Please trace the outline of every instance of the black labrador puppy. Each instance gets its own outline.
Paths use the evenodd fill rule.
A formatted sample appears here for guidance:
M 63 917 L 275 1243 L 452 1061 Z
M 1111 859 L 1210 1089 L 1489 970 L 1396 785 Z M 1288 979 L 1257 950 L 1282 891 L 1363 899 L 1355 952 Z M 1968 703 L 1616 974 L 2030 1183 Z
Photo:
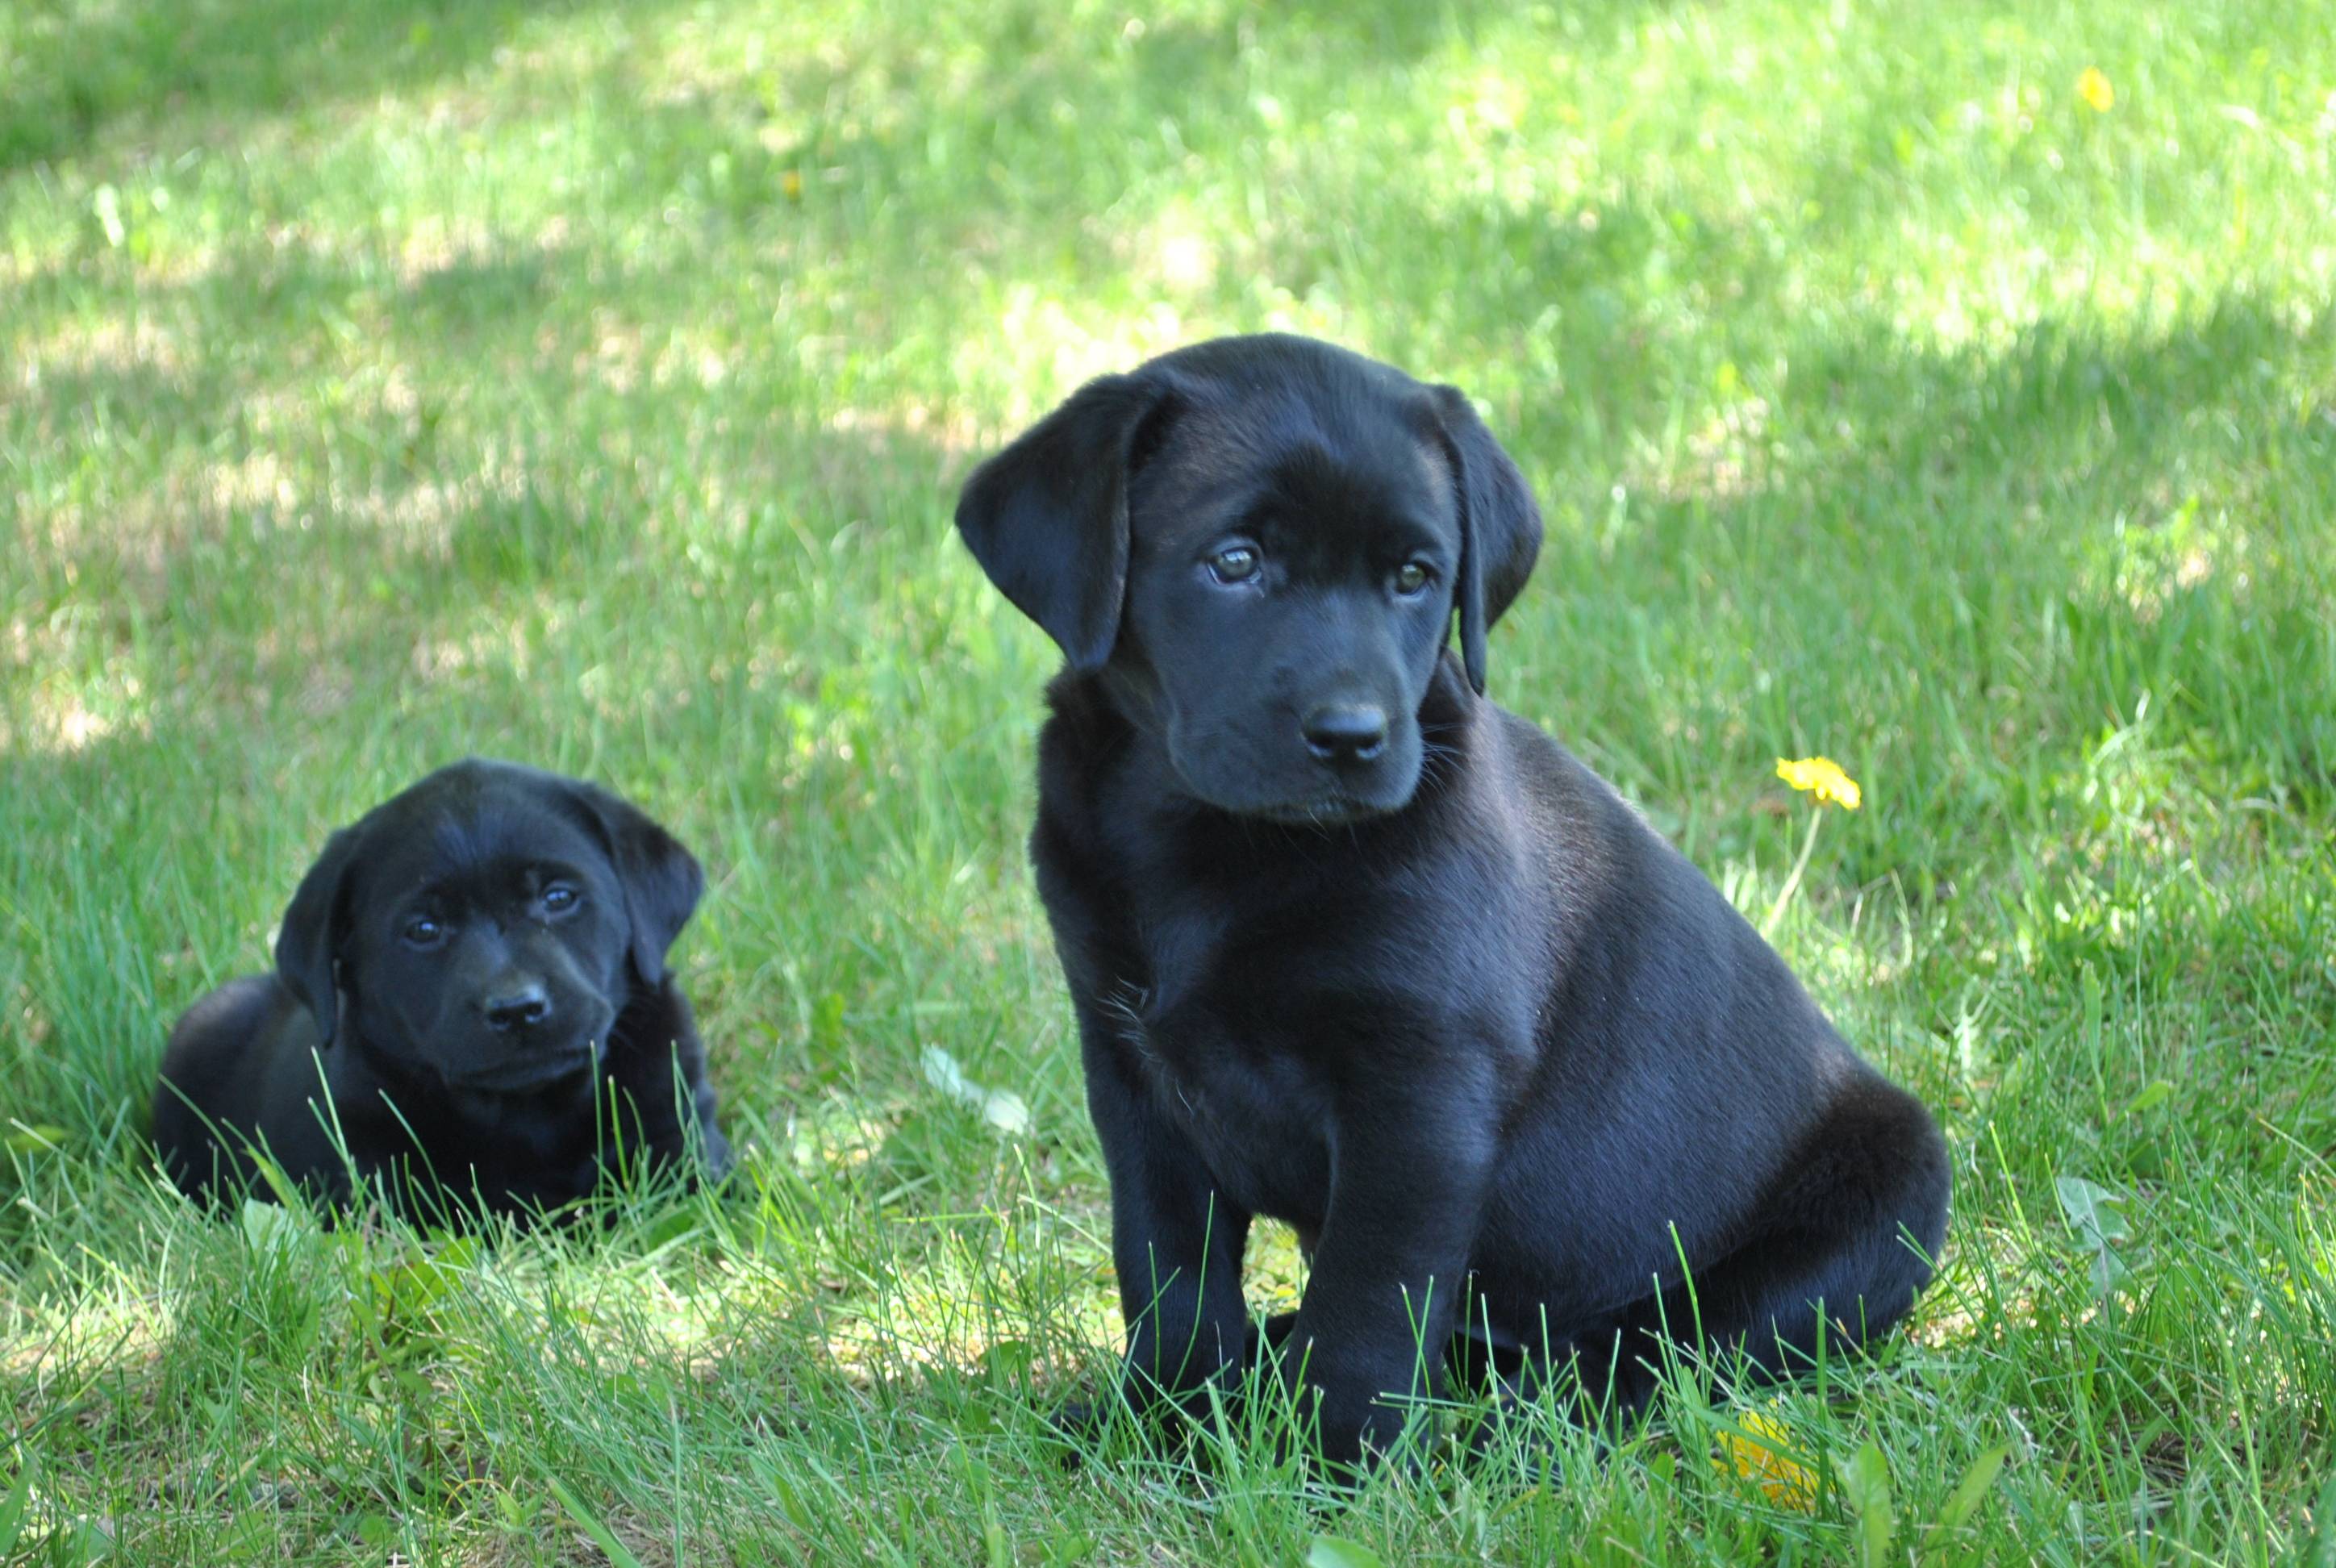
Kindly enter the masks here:
M 275 973 L 237 979 L 197 1001 L 172 1032 L 154 1103 L 154 1134 L 165 1171 L 199 1198 L 252 1190 L 255 1144 L 293 1181 L 336 1204 L 351 1197 L 351 1177 L 377 1177 L 391 1201 L 414 1215 L 453 1219 L 480 1210 L 531 1216 L 585 1195 L 618 1162 L 677 1163 L 693 1144 L 716 1175 L 729 1161 L 690 1008 L 666 965 L 667 951 L 701 897 L 703 874 L 690 852 L 638 809 L 597 786 L 510 764 L 472 759 L 437 771 L 333 836 L 296 891 L 277 940 Z
M 956 522 L 988 578 L 1064 650 L 1041 739 L 1033 862 L 1079 1020 L 1088 1097 L 1112 1184 L 1114 1249 L 1129 1340 L 1123 1392 L 1140 1407 L 1227 1376 L 1244 1356 L 1243 1244 L 1254 1214 L 1291 1222 L 1312 1262 L 1295 1319 L 1266 1326 L 1318 1404 L 1322 1451 L 1342 1461 L 1395 1437 L 1405 1397 L 1435 1392 L 1450 1356 L 1523 1393 L 1572 1368 L 1591 1394 L 1630 1410 L 1651 1394 L 1665 1339 L 1773 1376 L 1884 1331 L 1926 1283 L 1945 1228 L 1950 1162 L 1931 1115 L 1848 1047 L 1778 957 L 1701 874 L 1563 747 L 1484 697 L 1487 632 L 1523 588 L 1538 553 L 1542 521 L 1523 478 L 1461 394 L 1324 344 L 1272 335 L 1205 342 L 1090 384 L 969 477 Z

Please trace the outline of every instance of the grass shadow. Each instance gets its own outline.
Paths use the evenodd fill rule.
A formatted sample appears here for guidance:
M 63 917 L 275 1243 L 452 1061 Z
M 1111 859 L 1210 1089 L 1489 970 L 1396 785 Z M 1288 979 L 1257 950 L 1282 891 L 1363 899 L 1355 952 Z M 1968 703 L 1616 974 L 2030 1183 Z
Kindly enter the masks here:
M 92 8 L 57 0 L 24 0 L 0 25 L 0 56 L 9 66 L 0 76 L 0 170 L 72 159 L 125 135 L 151 137 L 169 125 L 179 135 L 191 123 L 221 131 L 243 130 L 265 120 L 425 87 L 492 60 L 529 21 L 585 14 L 599 7 L 591 0 L 406 0 L 375 5 L 333 0 L 147 0 Z

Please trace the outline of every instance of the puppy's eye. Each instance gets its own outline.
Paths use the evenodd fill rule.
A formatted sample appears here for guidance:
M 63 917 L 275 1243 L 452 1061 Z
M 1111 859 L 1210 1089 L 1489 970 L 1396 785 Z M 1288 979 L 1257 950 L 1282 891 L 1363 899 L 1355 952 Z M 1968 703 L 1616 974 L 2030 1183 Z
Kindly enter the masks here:
M 426 948 L 436 945 L 444 935 L 444 929 L 441 922 L 425 916 L 414 918 L 405 924 L 401 934 L 404 940 L 412 946 Z
M 1428 586 L 1433 575 L 1426 565 L 1415 560 L 1404 564 L 1396 573 L 1393 581 L 1396 592 L 1404 597 L 1416 597 Z
M 1213 577 L 1221 583 L 1232 584 L 1245 581 L 1254 578 L 1260 569 L 1260 561 L 1259 553 L 1252 546 L 1236 545 L 1223 549 L 1209 559 L 1208 567 Z
M 573 888 L 565 884 L 553 884 L 543 891 L 541 901 L 547 911 L 556 914 L 570 911 L 580 902 L 580 894 Z

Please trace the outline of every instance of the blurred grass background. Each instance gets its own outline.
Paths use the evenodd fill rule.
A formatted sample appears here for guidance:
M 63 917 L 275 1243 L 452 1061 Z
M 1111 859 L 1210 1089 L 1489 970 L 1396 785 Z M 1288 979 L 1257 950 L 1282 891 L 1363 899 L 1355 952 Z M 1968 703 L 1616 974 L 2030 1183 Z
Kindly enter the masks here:
M 2328 1212 L 2336 1003 L 2336 7 L 2310 4 L 1786 4 L 998 5 L 17 0 L 0 13 L 0 1534 L 50 1561 L 1296 1563 L 1330 1532 L 1392 1561 L 2286 1561 L 2336 1549 L 2336 1251 Z M 1565 738 L 1756 913 L 1781 886 L 1802 830 L 1772 760 L 1821 750 L 1864 783 L 1865 809 L 1829 822 L 1778 942 L 1854 1040 L 1940 1109 L 1960 1157 L 1951 1267 L 1893 1354 L 1769 1410 L 1820 1494 L 1803 1508 L 1709 1462 L 1734 1414 L 1682 1406 L 1611 1452 L 1544 1420 L 1491 1466 L 1389 1476 L 1334 1514 L 1261 1437 L 1191 1467 L 1130 1453 L 1060 1469 L 1042 1411 L 1109 1363 L 1104 1194 L 1058 980 L 1021 855 L 1046 641 L 987 588 L 948 530 L 955 484 L 974 460 L 1086 377 L 1203 335 L 1273 327 L 1322 335 L 1471 391 L 1539 491 L 1552 531 L 1536 579 L 1493 639 L 1494 696 Z M 730 1201 L 628 1194 L 608 1233 L 517 1239 L 432 1266 L 427 1237 L 200 1220 L 156 1187 L 140 1137 L 168 1023 L 206 986 L 263 965 L 276 918 L 324 833 L 434 765 L 473 751 L 588 774 L 639 799 L 709 862 L 713 890 L 679 950 L 746 1168 Z M 923 1067 L 929 1047 L 1029 1107 L 1027 1133 L 1001 1130 Z M 1259 1299 L 1296 1288 L 1284 1238 L 1257 1260 Z

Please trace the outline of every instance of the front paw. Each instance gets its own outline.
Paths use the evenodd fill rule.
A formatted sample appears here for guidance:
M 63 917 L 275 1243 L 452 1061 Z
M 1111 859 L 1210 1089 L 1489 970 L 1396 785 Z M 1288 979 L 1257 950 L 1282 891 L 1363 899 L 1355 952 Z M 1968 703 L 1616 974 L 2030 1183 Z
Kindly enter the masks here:
M 1076 1451 L 1066 1458 L 1074 1465 L 1081 1456 L 1129 1438 L 1146 1452 L 1191 1457 L 1209 1441 L 1235 1440 L 1247 1425 L 1249 1369 L 1258 1365 L 1256 1324 L 1251 1326 L 1249 1357 L 1223 1364 L 1184 1387 L 1170 1388 L 1125 1361 L 1115 1383 L 1058 1405 L 1048 1422 L 1057 1438 Z
M 1412 1378 L 1392 1373 L 1328 1376 L 1285 1367 L 1283 1381 L 1293 1414 L 1284 1450 L 1293 1444 L 1333 1479 L 1356 1482 L 1387 1462 L 1412 1468 L 1425 1462 L 1434 1449 L 1439 1423 L 1434 1404 L 1401 1391 Z
M 1193 1390 L 1172 1397 L 1153 1388 L 1139 1388 L 1132 1378 L 1063 1402 L 1053 1410 L 1047 1421 L 1051 1436 L 1062 1449 L 1061 1460 L 1066 1468 L 1076 1467 L 1086 1458 L 1128 1444 L 1147 1453 L 1183 1453 L 1190 1450 L 1194 1437 L 1207 1424 L 1209 1403 L 1206 1390 Z

